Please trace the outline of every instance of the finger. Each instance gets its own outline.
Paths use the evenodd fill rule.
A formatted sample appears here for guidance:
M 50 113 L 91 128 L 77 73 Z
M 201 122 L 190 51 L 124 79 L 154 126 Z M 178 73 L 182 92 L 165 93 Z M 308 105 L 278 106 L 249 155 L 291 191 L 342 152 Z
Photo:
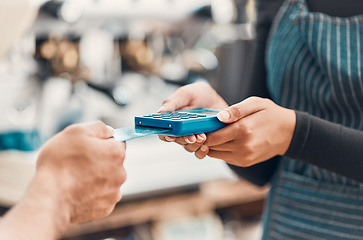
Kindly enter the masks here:
M 176 143 L 180 145 L 184 145 L 188 144 L 186 141 L 185 137 L 177 137 L 175 140 Z
M 228 163 L 232 158 L 232 152 L 226 151 L 217 151 L 209 149 L 209 151 L 207 155 L 210 157 L 223 160 Z
M 119 179 L 118 180 L 116 184 L 117 184 L 118 188 L 121 188 L 122 184 L 123 185 L 127 178 L 127 173 L 125 168 L 123 167 L 121 167 L 121 174 Z
M 81 124 L 90 132 L 91 136 L 97 137 L 98 138 L 107 139 L 112 137 L 114 133 L 114 129 L 112 127 L 108 126 L 102 122 L 100 121 L 95 122 L 86 124 Z
M 209 147 L 210 147 L 223 144 L 232 141 L 234 138 L 235 140 L 236 135 L 240 134 L 239 130 L 236 128 L 235 124 L 231 124 L 215 132 L 214 132 L 207 134 L 207 138 L 204 144 Z
M 184 137 L 184 141 L 188 144 L 192 144 L 196 143 L 197 139 L 195 135 L 189 135 Z
M 184 145 L 185 150 L 187 150 L 189 152 L 195 152 L 202 146 L 206 139 L 206 135 L 203 133 L 201 134 L 196 135 L 196 142 L 192 144 L 188 144 Z
M 174 142 L 180 145 L 184 145 L 188 144 L 188 141 L 187 143 L 185 137 L 177 137 L 171 136 L 161 135 L 160 134 L 159 139 L 166 142 Z
M 178 110 L 189 105 L 190 105 L 191 97 L 188 90 L 187 91 L 186 86 L 179 88 L 177 91 L 164 101 L 162 106 L 158 111 L 158 112 L 162 112 L 173 111 Z
M 227 123 L 231 123 L 256 112 L 263 110 L 267 107 L 267 100 L 262 98 L 256 97 L 250 97 L 241 102 L 231 106 L 221 111 L 217 114 L 218 119 L 223 122 Z
M 104 145 L 104 149 L 110 154 L 114 161 L 116 165 L 122 165 L 124 162 L 126 154 L 126 143 L 124 142 L 120 142 L 113 140 L 110 139 L 108 145 L 109 146 Z M 100 147 L 103 145 L 99 144 Z M 112 144 L 111 142 L 112 140 Z
M 201 143 L 201 144 L 205 142 L 207 138 L 205 134 L 203 133 L 199 134 L 197 134 L 196 137 L 196 141 L 197 143 Z
M 166 142 L 175 142 L 176 138 L 177 137 L 172 136 L 162 135 L 158 135 L 159 139 Z
M 206 157 L 209 151 L 209 149 L 206 145 L 202 145 L 195 153 L 195 155 L 198 159 L 202 159 Z
M 194 144 L 188 144 L 184 145 L 184 149 L 189 152 L 195 152 L 203 145 L 201 144 L 196 143 Z
M 234 146 L 236 145 L 234 141 L 229 141 L 231 142 L 227 142 L 219 145 L 211 146 L 209 148 L 210 150 L 217 151 L 232 151 L 237 148 Z

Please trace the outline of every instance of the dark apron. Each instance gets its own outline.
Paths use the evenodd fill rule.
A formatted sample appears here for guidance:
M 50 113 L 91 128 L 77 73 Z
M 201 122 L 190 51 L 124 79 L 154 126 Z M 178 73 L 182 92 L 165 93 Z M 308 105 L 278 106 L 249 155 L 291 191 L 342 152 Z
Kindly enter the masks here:
M 289 0 L 284 3 L 277 17 L 269 42 L 269 48 L 267 53 L 268 85 L 273 100 L 278 104 L 288 108 L 300 110 L 327 120 L 353 128 L 363 130 L 363 50 L 363 15 L 347 18 L 331 17 L 321 13 L 310 13 L 304 0 Z M 264 232 L 263 239 L 363 239 L 363 184 L 324 169 L 296 160 L 283 157 L 272 183 L 270 194 L 266 206 L 266 213 L 264 217 Z

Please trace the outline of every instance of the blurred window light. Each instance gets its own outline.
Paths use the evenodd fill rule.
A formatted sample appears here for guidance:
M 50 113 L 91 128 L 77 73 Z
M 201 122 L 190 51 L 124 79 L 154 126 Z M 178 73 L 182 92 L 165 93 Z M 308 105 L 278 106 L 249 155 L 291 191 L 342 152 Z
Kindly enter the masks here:
M 210 4 L 211 0 L 120 0 L 100 0 L 96 1 L 86 9 L 86 14 L 90 16 L 95 16 L 108 14 L 108 16 L 121 17 L 126 19 L 139 18 L 141 17 L 146 18 L 151 18 L 160 19 L 173 20 L 177 21 L 183 19 L 198 8 Z
M 226 24 L 231 23 L 235 19 L 236 13 L 236 9 L 233 0 L 212 0 L 211 4 L 212 10 L 212 16 L 214 21 L 219 24 Z
M 82 17 L 83 11 L 83 6 L 77 1 L 72 0 L 68 1 L 65 1 L 59 11 L 59 14 L 62 19 L 67 22 L 71 23 L 76 22 Z

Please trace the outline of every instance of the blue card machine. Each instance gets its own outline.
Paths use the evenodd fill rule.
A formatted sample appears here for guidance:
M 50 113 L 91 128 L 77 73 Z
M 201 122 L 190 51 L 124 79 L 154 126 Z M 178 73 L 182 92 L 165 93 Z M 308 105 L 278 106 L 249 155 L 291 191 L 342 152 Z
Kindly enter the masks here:
M 226 126 L 228 124 L 219 121 L 216 115 L 220 110 L 206 109 L 193 109 L 191 110 L 186 110 L 170 112 L 149 114 L 135 117 L 135 127 L 148 127 L 161 129 L 168 130 L 163 134 L 174 136 L 184 136 L 193 134 L 204 133 L 212 132 L 220 129 Z

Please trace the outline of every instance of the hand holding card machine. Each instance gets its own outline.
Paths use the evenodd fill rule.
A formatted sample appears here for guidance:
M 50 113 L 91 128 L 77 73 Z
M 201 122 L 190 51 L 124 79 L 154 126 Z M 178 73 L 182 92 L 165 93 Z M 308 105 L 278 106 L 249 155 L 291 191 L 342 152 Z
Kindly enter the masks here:
M 204 109 L 194 109 L 190 110 L 178 111 L 159 113 L 149 114 L 135 117 L 135 127 L 149 127 L 170 130 L 164 133 L 165 135 L 178 136 L 184 136 L 193 134 L 206 133 L 215 131 L 220 129 L 226 126 L 228 124 L 219 121 L 216 115 L 220 110 Z

